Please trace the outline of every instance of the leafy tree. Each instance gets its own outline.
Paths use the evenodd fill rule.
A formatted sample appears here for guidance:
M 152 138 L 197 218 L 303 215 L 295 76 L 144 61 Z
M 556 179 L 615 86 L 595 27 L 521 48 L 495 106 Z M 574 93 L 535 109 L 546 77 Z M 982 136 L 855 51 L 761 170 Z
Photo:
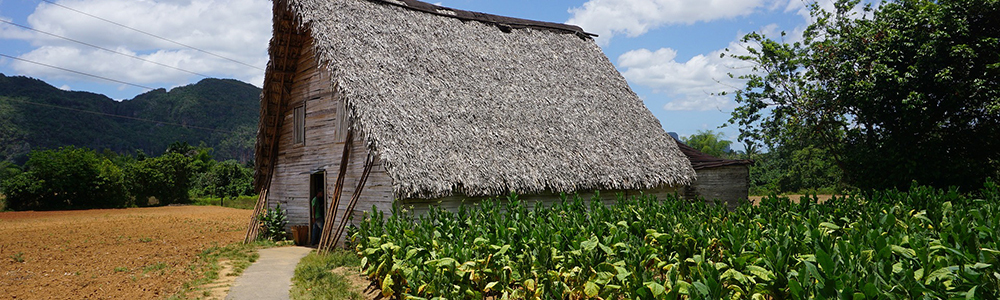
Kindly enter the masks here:
M 734 93 L 739 106 L 728 123 L 740 127 L 740 139 L 756 146 L 761 143 L 769 148 L 822 149 L 842 171 L 847 183 L 863 188 L 904 188 L 912 180 L 936 186 L 978 187 L 987 176 L 995 175 L 1000 159 L 1000 42 L 1000 2 L 993 0 L 930 1 L 922 0 L 905 0 L 882 3 L 879 7 L 859 6 L 858 1 L 840 0 L 835 3 L 833 11 L 822 10 L 816 3 L 810 7 L 814 22 L 805 31 L 801 42 L 789 43 L 776 41 L 757 33 L 747 34 L 742 41 L 755 45 L 748 48 L 749 54 L 732 56 L 753 63 L 754 73 L 740 77 L 747 80 L 746 86 Z
M 135 198 L 136 205 L 147 206 L 156 204 L 163 205 L 178 203 L 189 203 L 188 191 L 191 185 L 192 165 L 193 159 L 180 153 L 170 152 L 158 157 L 145 159 L 126 166 L 125 171 L 125 181 L 129 191 Z M 159 203 L 150 202 L 150 198 L 155 198 Z
M 21 172 L 20 168 L 17 165 L 7 161 L 0 161 L 0 183 L 7 178 L 13 177 Z M 0 193 L 2 193 L 2 190 L 0 190 Z
M 25 166 L 25 170 L 3 181 L 3 190 L 7 198 L 7 205 L 14 210 L 36 209 L 41 210 L 122 207 L 129 203 L 122 181 L 121 170 L 109 160 L 98 157 L 94 151 L 70 146 L 55 150 L 33 151 Z
M 229 160 L 212 165 L 209 171 L 201 174 L 198 184 L 202 191 L 206 194 L 221 198 L 249 195 L 253 193 L 252 185 L 253 175 L 253 170 L 245 166 L 234 160 Z
M 717 157 L 729 157 L 731 153 L 730 147 L 733 141 L 723 139 L 723 135 L 721 132 L 717 133 L 711 130 L 700 131 L 700 129 L 697 133 L 683 138 L 682 141 L 689 146 L 703 153 Z

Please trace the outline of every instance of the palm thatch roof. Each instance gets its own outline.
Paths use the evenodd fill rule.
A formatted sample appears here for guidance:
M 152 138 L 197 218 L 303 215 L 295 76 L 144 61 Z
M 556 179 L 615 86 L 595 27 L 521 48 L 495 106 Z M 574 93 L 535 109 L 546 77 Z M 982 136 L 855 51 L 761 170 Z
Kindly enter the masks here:
M 437 198 L 459 192 L 472 197 L 507 193 L 562 192 L 595 189 L 641 189 L 689 184 L 696 176 L 687 159 L 588 34 L 576 26 L 516 19 L 455 10 L 410 0 L 275 0 L 275 37 L 271 46 L 272 61 L 264 83 L 261 130 L 275 122 L 265 122 L 265 112 L 280 102 L 281 91 L 268 87 L 283 75 L 275 56 L 296 52 L 282 50 L 281 30 L 288 30 L 278 20 L 294 20 L 297 30 L 311 35 L 313 47 L 348 107 L 352 130 L 362 135 L 368 149 L 379 157 L 399 198 Z M 263 167 L 276 152 L 267 150 L 267 141 L 258 140 L 258 184 L 269 175 Z M 296 41 L 284 41 L 284 47 L 295 47 Z

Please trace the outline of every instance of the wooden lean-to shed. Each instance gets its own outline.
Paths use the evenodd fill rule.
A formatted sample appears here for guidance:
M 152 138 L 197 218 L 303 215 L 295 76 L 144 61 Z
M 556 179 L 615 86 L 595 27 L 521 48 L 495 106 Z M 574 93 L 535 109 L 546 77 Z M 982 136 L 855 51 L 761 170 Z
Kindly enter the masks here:
M 740 200 L 748 200 L 749 182 L 749 167 L 753 162 L 749 160 L 738 160 L 719 158 L 702 152 L 679 141 L 675 141 L 683 154 L 687 157 L 696 173 L 697 177 L 690 185 L 684 187 L 682 194 L 684 198 L 693 199 L 701 197 L 708 202 L 722 201 L 730 210 L 735 209 Z
M 451 9 L 411 0 L 274 0 L 274 33 L 269 49 L 270 59 L 263 87 L 256 155 L 255 187 L 267 204 L 287 208 L 290 225 L 308 225 L 311 214 L 309 200 L 318 191 L 326 191 L 327 222 L 338 229 L 345 215 L 357 216 L 373 207 L 388 212 L 394 204 L 413 206 L 418 211 L 430 204 L 456 208 L 463 200 L 517 193 L 528 199 L 553 202 L 560 193 L 638 193 L 671 194 L 694 180 L 695 173 L 687 159 L 588 34 L 576 26 L 518 19 Z

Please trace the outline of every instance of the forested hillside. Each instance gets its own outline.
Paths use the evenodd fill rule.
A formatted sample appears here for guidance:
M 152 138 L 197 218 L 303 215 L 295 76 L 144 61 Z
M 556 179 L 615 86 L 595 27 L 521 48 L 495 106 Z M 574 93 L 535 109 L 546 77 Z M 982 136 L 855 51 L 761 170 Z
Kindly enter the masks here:
M 169 144 L 179 141 L 195 145 L 203 144 L 214 149 L 213 157 L 220 160 L 231 159 L 247 161 L 252 159 L 258 115 L 260 89 L 247 83 L 228 79 L 205 79 L 195 84 L 175 88 L 171 90 L 157 89 L 120 102 L 99 94 L 62 90 L 36 79 L 19 76 L 6 76 L 0 73 L 0 161 L 6 160 L 21 164 L 27 160 L 27 154 L 32 150 L 51 149 L 71 145 L 103 151 L 107 149 L 119 153 L 132 153 L 137 150 L 156 155 L 163 153 Z

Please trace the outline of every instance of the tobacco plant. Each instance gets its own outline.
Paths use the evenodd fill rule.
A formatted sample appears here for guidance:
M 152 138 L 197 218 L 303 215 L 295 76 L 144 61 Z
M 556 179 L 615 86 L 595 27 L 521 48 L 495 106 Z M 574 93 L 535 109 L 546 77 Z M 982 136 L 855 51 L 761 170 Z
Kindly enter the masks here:
M 765 197 L 757 206 L 744 204 L 733 211 L 701 201 L 675 198 L 657 199 L 647 196 L 619 197 L 614 204 L 565 196 L 550 207 L 521 200 L 515 195 L 459 208 L 453 212 L 435 208 L 420 216 L 398 206 L 389 214 L 372 210 L 350 234 L 364 273 L 380 288 L 383 296 L 404 299 L 781 299 L 828 298 L 851 299 L 1000 299 L 1000 248 L 997 230 L 1000 226 L 1000 188 L 990 180 L 979 193 L 967 195 L 955 191 L 913 186 L 907 191 L 888 191 L 838 197 L 819 204 L 816 198 L 804 197 L 797 202 L 778 196 Z

